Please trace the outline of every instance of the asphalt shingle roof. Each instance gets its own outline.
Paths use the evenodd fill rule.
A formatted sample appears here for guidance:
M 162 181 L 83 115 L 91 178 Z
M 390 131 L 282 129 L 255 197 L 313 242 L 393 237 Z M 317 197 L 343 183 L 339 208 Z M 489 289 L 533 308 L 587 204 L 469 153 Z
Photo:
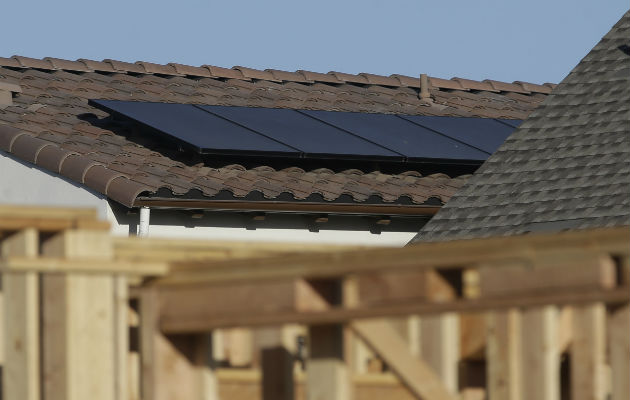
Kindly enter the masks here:
M 546 99 L 478 170 L 412 241 L 435 241 L 519 234 L 528 232 L 630 225 L 630 10 L 553 91 Z
M 175 198 L 191 194 L 209 200 L 230 197 L 246 200 L 251 197 L 297 201 L 409 204 L 444 203 L 463 183 L 468 176 L 449 176 L 438 171 L 407 171 L 399 173 L 383 173 L 377 170 L 330 170 L 326 164 L 308 169 L 295 166 L 276 168 L 267 165 L 247 166 L 237 160 L 218 165 L 209 165 L 194 155 L 183 154 L 129 128 L 108 119 L 108 114 L 86 104 L 89 98 L 201 104 L 448 116 L 524 119 L 552 90 L 553 84 L 540 85 L 522 82 L 474 81 L 456 78 L 450 80 L 430 78 L 432 102 L 419 98 L 420 78 L 399 75 L 383 76 L 369 74 L 320 73 L 305 71 L 257 70 L 243 67 L 225 68 L 210 66 L 197 67 L 178 64 L 159 65 L 145 62 L 129 63 L 112 60 L 97 61 L 85 60 L 36 59 L 15 56 L 0 59 L 0 83 L 19 86 L 22 92 L 13 99 L 13 105 L 0 110 L 0 149 L 99 192 L 127 206 L 132 206 L 140 193 L 159 193 Z

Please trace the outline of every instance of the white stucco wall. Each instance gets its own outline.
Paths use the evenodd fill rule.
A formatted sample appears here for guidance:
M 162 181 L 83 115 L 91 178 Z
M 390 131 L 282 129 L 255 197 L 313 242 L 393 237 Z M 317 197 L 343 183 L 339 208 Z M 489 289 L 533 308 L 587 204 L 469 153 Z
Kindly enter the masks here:
M 83 207 L 90 208 L 97 208 L 100 218 L 107 218 L 107 200 L 101 195 L 69 181 L 59 175 L 43 171 L 36 166 L 22 161 L 0 150 L 0 204 L 9 204 L 43 206 Z
M 149 237 L 182 238 L 219 240 L 266 241 L 372 245 L 379 246 L 403 246 L 414 236 L 415 232 L 385 231 L 379 234 L 371 233 L 360 218 L 348 218 L 341 220 L 333 230 L 329 225 L 323 225 L 319 232 L 310 231 L 303 223 L 304 216 L 295 215 L 282 217 L 279 225 L 269 221 L 253 224 L 248 223 L 246 218 L 241 221 L 232 214 L 226 215 L 208 214 L 201 220 L 191 219 L 190 215 L 179 211 L 153 211 Z M 78 207 L 96 208 L 100 217 L 111 222 L 113 235 L 128 236 L 135 228 L 139 218 L 139 214 L 127 214 L 126 209 L 111 205 L 104 196 L 76 184 L 59 175 L 44 171 L 33 165 L 19 160 L 0 150 L 0 204 Z

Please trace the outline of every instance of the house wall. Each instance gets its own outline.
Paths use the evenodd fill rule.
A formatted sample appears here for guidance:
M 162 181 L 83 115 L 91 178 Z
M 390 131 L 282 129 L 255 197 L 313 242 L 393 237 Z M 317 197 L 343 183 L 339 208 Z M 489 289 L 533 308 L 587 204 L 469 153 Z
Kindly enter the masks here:
M 96 208 L 101 219 L 107 217 L 107 200 L 100 194 L 87 189 L 72 182 L 59 175 L 47 172 L 40 169 L 32 164 L 22 161 L 0 150 L 0 204 L 32 205 L 37 206 L 54 206 L 77 207 Z
M 269 214 L 261 221 L 253 219 L 250 213 L 204 212 L 201 218 L 193 218 L 191 212 L 172 210 L 152 210 L 149 236 L 154 237 L 254 241 L 277 241 L 395 246 L 401 246 L 407 243 L 426 221 L 421 219 L 405 220 L 393 220 L 389 226 L 376 225 L 375 220 L 363 217 L 353 217 L 331 216 L 326 223 L 315 223 L 313 219 L 299 215 L 285 215 Z M 76 184 L 57 174 L 44 171 L 33 165 L 22 161 L 0 150 L 0 204 L 15 204 L 45 206 L 59 206 L 96 208 L 100 217 L 109 220 L 112 225 L 112 232 L 116 235 L 125 236 L 136 233 L 139 217 L 138 213 L 129 213 L 128 209 L 108 200 L 102 195 Z

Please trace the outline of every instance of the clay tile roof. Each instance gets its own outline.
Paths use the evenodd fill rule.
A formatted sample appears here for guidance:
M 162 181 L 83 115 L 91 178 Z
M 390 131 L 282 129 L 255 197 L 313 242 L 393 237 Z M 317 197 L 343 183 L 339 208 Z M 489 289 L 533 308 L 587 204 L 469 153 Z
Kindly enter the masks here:
M 170 64 L 165 65 L 150 63 L 149 62 L 137 61 L 135 64 L 142 66 L 147 73 L 155 74 L 168 75 L 183 75 L 178 73 L 176 69 Z
M 485 83 L 489 83 L 495 90 L 503 92 L 510 92 L 530 94 L 530 91 L 526 90 L 520 85 L 516 83 L 509 83 L 491 80 L 487 80 L 482 81 Z
M 494 88 L 490 83 L 485 81 L 483 82 L 466 79 L 455 77 L 451 79 L 461 84 L 464 89 L 477 90 L 484 91 L 499 92 L 500 90 Z
M 366 73 L 361 73 L 358 75 L 365 77 L 370 85 L 375 85 L 388 86 L 395 87 L 400 86 L 400 82 L 397 78 L 378 75 Z
M 128 133 L 126 127 L 112 124 L 105 118 L 108 114 L 87 105 L 87 99 L 101 98 L 108 99 L 269 107 L 426 115 L 524 118 L 541 103 L 551 89 L 551 84 L 540 85 L 517 82 L 512 84 L 492 81 L 450 80 L 431 78 L 433 103 L 422 102 L 418 96 L 420 81 L 419 76 L 331 73 L 304 71 L 259 70 L 237 66 L 231 69 L 207 65 L 199 67 L 173 63 L 163 65 L 145 62 L 130 63 L 113 60 L 98 61 L 83 59 L 73 61 L 54 58 L 36 59 L 17 56 L 10 58 L 0 58 L 0 82 L 2 87 L 20 87 L 22 93 L 13 99 L 13 105 L 0 109 L 0 149 L 43 169 L 58 173 L 129 207 L 133 206 L 137 197 L 159 193 L 163 196 L 194 198 L 210 201 L 221 195 L 248 202 L 252 198 L 288 201 L 402 204 L 424 205 L 444 203 L 468 177 L 440 174 L 426 174 L 421 170 L 386 173 L 349 166 L 337 172 L 327 168 L 326 162 L 308 169 L 301 165 L 259 165 L 248 168 L 237 158 L 220 165 L 207 165 L 195 155 L 177 151 L 154 137 Z
M 315 82 L 321 82 L 325 83 L 340 84 L 344 81 L 339 80 L 335 75 L 327 74 L 316 72 L 301 70 L 296 71 L 300 73 L 308 80 Z
M 394 74 L 389 76 L 397 79 L 401 82 L 401 86 L 403 86 L 415 88 L 420 88 L 420 77 L 412 77 L 404 75 Z
M 312 83 L 315 81 L 307 79 L 303 73 L 299 72 L 294 72 L 284 71 L 272 69 L 267 69 L 264 71 L 271 73 L 275 80 L 279 82 L 283 81 L 284 82 Z
M 135 64 L 131 63 L 108 59 L 104 59 L 103 62 L 110 64 L 115 71 L 120 72 L 128 72 L 142 74 L 147 72 L 142 65 Z
M 334 76 L 338 79 L 343 82 L 350 83 L 365 84 L 369 84 L 368 80 L 365 76 L 349 74 L 339 72 L 331 71 L 327 73 Z
M 232 69 L 208 65 L 203 65 L 203 67 L 208 69 L 213 77 L 217 78 L 238 79 L 250 80 L 250 78 L 245 77 L 240 70 Z
M 32 58 L 19 56 L 13 56 L 12 58 L 16 60 L 20 65 L 21 67 L 26 68 L 33 68 L 40 69 L 51 70 L 55 69 L 52 64 L 52 63 L 46 60 Z
M 268 71 L 264 71 L 240 66 L 234 66 L 233 69 L 241 72 L 244 77 L 251 79 L 264 80 L 268 81 L 281 82 L 281 81 L 275 78 L 272 73 Z
M 449 80 L 432 77 L 428 77 L 430 82 L 433 87 L 441 89 L 462 90 L 469 90 L 463 87 L 459 81 L 455 80 Z

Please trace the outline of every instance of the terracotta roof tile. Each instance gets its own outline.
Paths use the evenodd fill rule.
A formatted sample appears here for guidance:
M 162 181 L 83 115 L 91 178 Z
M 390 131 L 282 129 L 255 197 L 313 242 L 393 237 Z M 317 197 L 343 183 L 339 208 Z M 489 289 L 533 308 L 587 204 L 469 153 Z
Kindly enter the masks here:
M 137 61 L 135 64 L 142 66 L 147 73 L 155 74 L 170 75 L 180 75 L 174 67 L 170 64 L 164 65 L 141 61 Z
M 327 73 L 334 76 L 338 79 L 343 82 L 350 83 L 365 84 L 369 84 L 368 80 L 365 76 L 349 74 L 339 72 L 331 71 Z
M 340 84 L 344 82 L 340 80 L 335 76 L 331 74 L 327 74 L 316 72 L 301 70 L 296 71 L 300 73 L 308 80 L 315 82 L 322 82 L 336 84 Z
M 496 89 L 488 82 L 482 82 L 466 79 L 456 77 L 451 79 L 461 84 L 463 88 L 472 90 L 491 91 L 497 92 L 500 91 Z
M 116 60 L 108 59 L 104 59 L 103 62 L 111 65 L 113 69 L 117 72 L 124 72 L 124 73 L 128 72 L 141 74 L 143 73 L 147 73 L 142 65 L 135 64 Z
M 243 76 L 249 79 L 254 79 L 258 80 L 271 81 L 282 82 L 276 79 L 272 73 L 268 71 L 264 71 L 245 67 L 239 66 L 234 66 L 233 69 L 241 72 Z
M 387 77 L 369 74 L 352 75 L 339 73 L 323 74 L 307 71 L 288 72 L 275 70 L 231 69 L 210 66 L 196 67 L 177 64 L 160 65 L 142 62 L 133 64 L 109 60 L 102 62 L 88 60 L 68 61 L 51 58 L 41 59 L 0 59 L 0 73 L 10 84 L 20 84 L 22 92 L 13 105 L 0 111 L 0 148 L 50 171 L 56 172 L 129 206 L 140 192 L 154 192 L 160 188 L 171 190 L 175 197 L 198 189 L 207 198 L 229 192 L 242 197 L 254 192 L 271 199 L 288 193 L 296 200 L 321 201 L 342 200 L 358 203 L 365 201 L 395 202 L 407 198 L 420 205 L 432 197 L 444 202 L 466 179 L 443 176 L 422 176 L 419 171 L 390 174 L 353 170 L 337 172 L 323 168 L 308 171 L 295 166 L 277 170 L 267 165 L 249 169 L 237 164 L 211 168 L 201 162 L 191 165 L 187 155 L 168 148 L 151 137 L 133 134 L 126 128 L 109 123 L 106 112 L 87 106 L 87 99 L 96 98 L 214 104 L 304 108 L 361 112 L 385 112 L 430 115 L 449 115 L 523 118 L 546 97 L 547 86 L 517 83 L 504 85 L 515 92 L 483 91 L 467 81 L 461 87 L 460 81 L 432 79 L 434 104 L 423 104 L 418 97 L 419 78 L 394 75 Z M 493 88 L 490 83 L 476 82 L 483 89 Z M 503 90 L 498 82 L 494 87 Z
M 239 70 L 220 67 L 207 65 L 203 65 L 203 67 L 208 69 L 213 77 L 217 78 L 234 79 L 249 80 L 250 78 L 245 77 L 241 71 Z
M 365 77 L 369 84 L 374 85 L 389 86 L 394 87 L 400 86 L 400 80 L 396 78 L 392 77 L 385 76 L 366 73 L 361 73 L 358 75 Z
M 516 81 L 513 83 L 521 85 L 520 86 L 525 90 L 531 93 L 532 92 L 544 93 L 546 94 L 551 93 L 552 89 L 548 86 L 541 85 L 520 81 Z
M 13 56 L 12 58 L 16 60 L 20 65 L 20 67 L 25 68 L 33 68 L 40 69 L 51 70 L 55 69 L 52 64 L 52 63 L 46 60 L 32 58 L 19 56 Z
M 76 61 L 66 60 L 55 58 L 47 57 L 43 59 L 48 62 L 52 65 L 54 69 L 71 71 L 88 72 L 94 71 L 84 63 L 80 61 Z
M 488 83 L 497 91 L 506 92 L 512 92 L 528 94 L 531 92 L 526 90 L 520 85 L 516 83 L 509 83 L 485 79 L 483 82 Z

